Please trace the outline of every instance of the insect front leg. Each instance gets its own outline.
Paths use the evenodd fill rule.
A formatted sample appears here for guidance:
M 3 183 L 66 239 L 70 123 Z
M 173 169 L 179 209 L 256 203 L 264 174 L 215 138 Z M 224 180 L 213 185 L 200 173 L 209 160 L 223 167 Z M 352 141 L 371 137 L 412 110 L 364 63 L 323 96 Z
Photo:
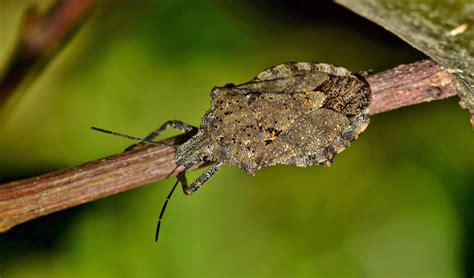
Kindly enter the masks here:
M 164 123 L 161 127 L 156 130 L 152 132 L 144 138 L 144 141 L 152 141 L 166 130 L 171 127 L 184 132 L 187 133 L 196 133 L 198 129 L 197 127 L 193 126 L 178 120 L 169 120 Z M 136 144 L 127 147 L 125 151 L 132 149 L 138 145 Z
M 151 141 L 152 140 L 161 134 L 166 130 L 171 127 L 184 132 L 186 133 L 195 132 L 199 129 L 197 127 L 193 126 L 178 120 L 170 120 L 166 122 L 162 125 L 162 126 L 145 137 L 145 140 Z
M 190 195 L 197 191 L 200 187 L 214 175 L 216 174 L 216 173 L 222 165 L 222 163 L 219 163 L 212 166 L 197 178 L 193 183 L 189 185 L 187 184 L 187 180 L 185 175 L 185 171 L 182 172 L 178 174 L 177 178 L 180 183 L 181 183 L 183 191 L 186 195 Z

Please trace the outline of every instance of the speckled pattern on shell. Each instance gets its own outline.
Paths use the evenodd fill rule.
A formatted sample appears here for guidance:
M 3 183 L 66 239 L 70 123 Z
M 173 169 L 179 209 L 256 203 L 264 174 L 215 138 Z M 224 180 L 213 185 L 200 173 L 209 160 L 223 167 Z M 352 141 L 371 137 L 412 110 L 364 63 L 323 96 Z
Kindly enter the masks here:
M 262 72 L 251 81 L 238 85 L 229 84 L 214 88 L 211 93 L 211 108 L 205 115 L 196 135 L 177 148 L 176 159 L 177 163 L 188 167 L 203 160 L 236 165 L 247 172 L 253 174 L 259 169 L 278 164 L 288 164 L 303 167 L 316 164 L 330 165 L 335 155 L 349 146 L 369 124 L 368 111 L 370 99 L 370 90 L 368 84 L 361 77 L 354 75 L 347 69 L 327 64 L 300 62 L 277 65 Z

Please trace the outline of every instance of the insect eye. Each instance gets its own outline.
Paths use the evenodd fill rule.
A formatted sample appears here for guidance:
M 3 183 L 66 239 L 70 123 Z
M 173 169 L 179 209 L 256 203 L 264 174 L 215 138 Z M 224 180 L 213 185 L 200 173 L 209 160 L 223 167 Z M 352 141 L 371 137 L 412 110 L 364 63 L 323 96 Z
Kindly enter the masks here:
M 236 86 L 232 83 L 228 83 L 223 86 L 226 88 L 232 88 Z

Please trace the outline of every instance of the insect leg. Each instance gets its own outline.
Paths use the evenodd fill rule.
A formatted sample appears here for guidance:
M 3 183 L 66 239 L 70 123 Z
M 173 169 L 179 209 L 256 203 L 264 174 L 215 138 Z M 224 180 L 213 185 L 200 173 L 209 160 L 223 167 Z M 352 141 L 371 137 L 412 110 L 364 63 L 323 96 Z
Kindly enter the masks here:
M 180 183 L 181 183 L 183 190 L 183 191 L 186 195 L 190 195 L 197 191 L 197 190 L 217 172 L 222 165 L 222 163 L 219 163 L 212 166 L 197 178 L 193 183 L 189 185 L 187 184 L 187 180 L 185 175 L 185 171 L 182 172 L 178 174 L 177 178 Z
M 151 141 L 162 133 L 167 129 L 171 127 L 172 127 L 181 131 L 186 132 L 184 133 L 196 132 L 198 128 L 178 120 L 170 120 L 166 122 L 162 125 L 162 126 L 145 137 L 145 140 Z
M 186 133 L 196 133 L 198 129 L 198 128 L 178 120 L 170 120 L 166 122 L 165 122 L 161 127 L 151 133 L 142 140 L 145 141 L 151 141 L 162 133 L 167 129 L 170 127 L 177 129 Z M 132 149 L 137 146 L 137 143 L 126 148 L 126 151 Z

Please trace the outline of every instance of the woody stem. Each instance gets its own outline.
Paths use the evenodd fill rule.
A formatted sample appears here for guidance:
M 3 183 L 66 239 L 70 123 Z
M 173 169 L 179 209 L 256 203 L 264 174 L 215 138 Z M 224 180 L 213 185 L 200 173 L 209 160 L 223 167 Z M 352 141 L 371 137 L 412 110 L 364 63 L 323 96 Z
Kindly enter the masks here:
M 175 147 L 166 145 L 142 145 L 128 151 L 87 163 L 82 165 L 0 185 L 0 231 L 6 231 L 16 225 L 48 214 L 129 190 L 174 176 L 184 169 L 176 166 L 174 158 Z M 373 115 L 407 106 L 454 96 L 456 92 L 449 71 L 431 60 L 425 60 L 406 65 L 402 65 L 392 69 L 370 75 L 366 77 L 372 92 L 372 99 L 369 114 Z M 178 144 L 188 139 L 185 134 L 165 140 L 167 144 Z M 195 165 L 194 169 L 204 166 L 204 164 Z

